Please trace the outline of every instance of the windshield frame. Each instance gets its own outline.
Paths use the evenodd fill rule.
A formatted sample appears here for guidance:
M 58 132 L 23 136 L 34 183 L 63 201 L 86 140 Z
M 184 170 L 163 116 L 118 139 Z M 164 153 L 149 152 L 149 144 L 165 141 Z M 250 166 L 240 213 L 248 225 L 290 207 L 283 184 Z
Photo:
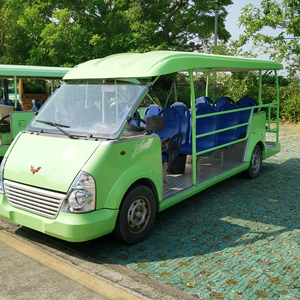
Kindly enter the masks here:
M 51 126 L 51 123 L 63 128 L 67 135 L 78 138 L 111 139 L 118 139 L 121 135 L 127 124 L 128 117 L 132 116 L 136 109 L 147 94 L 152 84 L 150 77 L 145 79 L 132 79 L 94 80 L 70 80 L 63 82 L 61 86 L 48 99 L 28 125 L 26 130 L 40 133 L 63 134 L 60 128 L 56 126 Z M 79 97 L 76 92 L 80 91 L 81 107 L 77 108 L 77 102 L 79 102 Z M 78 115 L 71 120 L 70 115 L 74 113 Z M 64 113 L 64 120 L 57 115 Z M 93 90 L 97 91 L 97 95 L 91 95 Z M 73 122 L 78 121 L 77 126 Z M 107 110 L 111 110 L 110 114 Z M 108 94 L 110 97 L 108 101 Z

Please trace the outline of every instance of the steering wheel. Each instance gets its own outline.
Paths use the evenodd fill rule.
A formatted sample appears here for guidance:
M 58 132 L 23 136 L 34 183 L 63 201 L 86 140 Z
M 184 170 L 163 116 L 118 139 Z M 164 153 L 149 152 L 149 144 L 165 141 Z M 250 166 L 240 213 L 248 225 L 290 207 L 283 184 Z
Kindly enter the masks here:
M 11 115 L 7 115 L 5 116 L 2 118 L 1 118 L 0 122 L 0 126 L 4 120 L 10 116 Z
M 136 117 L 129 117 L 129 121 L 128 119 L 129 123 L 131 120 L 136 120 L 140 122 L 141 122 L 146 125 L 146 121 L 143 119 Z
M 128 126 L 127 124 L 126 129 L 129 131 L 133 131 L 142 132 L 146 129 L 143 127 L 137 126 L 131 123 L 132 120 L 135 120 L 143 123 L 146 124 L 146 123 L 143 119 L 136 117 L 132 117 L 128 116 L 127 119 Z

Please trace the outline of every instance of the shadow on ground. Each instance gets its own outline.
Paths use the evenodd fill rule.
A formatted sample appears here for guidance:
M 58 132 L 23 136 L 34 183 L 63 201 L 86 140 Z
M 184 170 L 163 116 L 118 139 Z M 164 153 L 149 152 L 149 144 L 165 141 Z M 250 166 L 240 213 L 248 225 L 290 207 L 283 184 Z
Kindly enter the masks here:
M 254 299 L 258 298 L 271 299 L 300 299 L 300 192 L 299 183 L 300 159 L 287 157 L 294 154 L 297 148 L 292 148 L 289 153 L 279 154 L 263 163 L 263 170 L 259 178 L 253 180 L 245 179 L 239 174 L 212 187 L 158 214 L 153 231 L 145 241 L 136 245 L 121 244 L 110 235 L 83 243 L 69 243 L 50 238 L 48 240 L 52 247 L 64 252 L 65 247 L 101 263 L 111 263 L 125 265 L 129 268 L 192 294 L 196 294 L 203 299 Z M 28 231 L 21 228 L 16 233 L 28 238 Z

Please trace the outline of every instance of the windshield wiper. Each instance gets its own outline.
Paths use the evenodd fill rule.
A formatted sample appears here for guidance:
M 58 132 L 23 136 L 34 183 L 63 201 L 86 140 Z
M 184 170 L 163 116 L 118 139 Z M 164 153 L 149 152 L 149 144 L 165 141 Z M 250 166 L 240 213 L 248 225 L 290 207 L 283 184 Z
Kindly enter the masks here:
M 40 120 L 36 120 L 37 122 L 48 125 L 52 126 L 56 128 L 71 139 L 75 139 L 75 137 L 67 132 L 60 127 L 69 128 L 70 128 L 70 126 L 61 124 L 54 123 L 49 121 Z

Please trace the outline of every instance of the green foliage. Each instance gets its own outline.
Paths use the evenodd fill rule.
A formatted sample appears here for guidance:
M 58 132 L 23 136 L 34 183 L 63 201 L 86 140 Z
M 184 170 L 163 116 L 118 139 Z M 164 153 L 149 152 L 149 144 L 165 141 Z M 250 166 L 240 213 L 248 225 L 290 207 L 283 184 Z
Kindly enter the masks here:
M 275 86 L 276 82 L 275 75 L 271 75 L 270 73 L 272 72 L 269 72 L 262 75 L 262 84 L 265 85 L 271 86 Z M 279 86 L 288 86 L 290 84 L 290 80 L 287 78 L 282 76 L 278 76 L 278 80 Z
M 206 44 L 211 40 L 214 30 L 214 16 L 215 0 L 180 0 L 176 1 L 170 0 L 155 1 L 151 0 L 51 0 L 46 1 L 38 0 L 6 0 L 0 12 L 1 24 L 0 62 L 14 64 L 29 64 L 63 66 L 72 66 L 87 60 L 122 52 L 143 52 L 153 50 L 179 50 L 188 51 L 203 50 Z M 220 10 L 218 26 L 218 37 L 220 41 L 228 41 L 230 34 L 226 29 L 224 24 L 227 13 L 225 8 L 233 2 L 230 0 L 218 0 Z
M 280 110 L 280 116 L 282 120 L 282 121 L 299 122 L 300 122 L 300 83 L 299 81 L 295 81 L 290 85 L 285 87 L 281 87 L 280 92 L 281 105 Z
M 300 31 L 300 20 L 299 16 L 300 6 L 300 2 L 293 0 L 285 0 L 281 1 L 269 0 L 261 0 L 261 3 L 259 7 L 249 4 L 243 8 L 242 13 L 239 19 L 240 26 L 244 26 L 245 30 L 239 41 L 242 46 L 252 39 L 255 47 L 259 49 L 261 53 L 269 54 L 270 58 L 279 61 L 283 61 L 284 60 L 293 62 L 288 66 L 288 70 L 292 76 L 298 71 L 300 66 L 299 61 L 300 47 L 299 43 Z M 262 31 L 266 28 L 273 29 L 268 31 Z

